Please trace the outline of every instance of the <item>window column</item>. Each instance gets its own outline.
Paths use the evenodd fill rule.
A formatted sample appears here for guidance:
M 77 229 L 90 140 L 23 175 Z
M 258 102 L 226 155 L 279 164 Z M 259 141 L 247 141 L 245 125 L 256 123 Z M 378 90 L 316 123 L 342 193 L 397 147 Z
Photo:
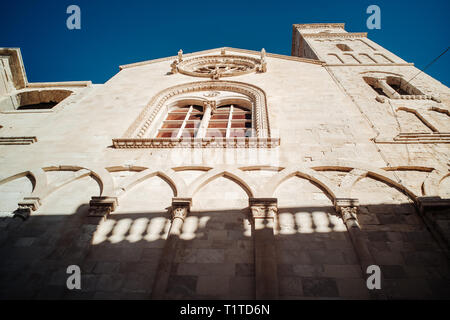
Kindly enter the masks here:
M 206 101 L 204 105 L 204 112 L 203 117 L 201 123 L 197 132 L 196 138 L 201 138 L 205 137 L 209 122 L 211 118 L 212 114 L 216 107 L 216 102 L 214 101 Z

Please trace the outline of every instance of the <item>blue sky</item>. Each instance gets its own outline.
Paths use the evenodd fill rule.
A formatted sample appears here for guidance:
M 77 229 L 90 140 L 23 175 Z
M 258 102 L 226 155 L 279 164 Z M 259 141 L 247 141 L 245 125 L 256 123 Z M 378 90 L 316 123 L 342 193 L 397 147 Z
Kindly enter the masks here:
M 174 55 L 181 47 L 185 53 L 223 46 L 259 50 L 263 47 L 269 52 L 290 55 L 293 23 L 345 22 L 347 31 L 354 32 L 368 32 L 369 38 L 406 60 L 414 63 L 419 68 L 423 68 L 450 45 L 450 20 L 448 16 L 450 9 L 450 0 L 407 1 L 403 0 L 392 1 L 376 0 L 334 1 L 330 0 L 302 1 L 298 0 L 256 1 L 237 0 L 213 1 L 90 0 L 26 1 L 17 0 L 3 3 L 0 15 L 0 47 L 20 47 L 24 61 L 29 82 L 54 81 L 91 80 L 95 83 L 103 83 L 119 71 L 119 65 Z M 425 71 L 450 87 L 450 52 L 448 52 L 433 65 Z M 381 30 L 368 30 L 366 26 L 366 7 L 376 3 L 381 9 Z M 71 3 L 81 7 L 81 30 L 68 30 L 66 26 L 67 15 L 66 10 Z

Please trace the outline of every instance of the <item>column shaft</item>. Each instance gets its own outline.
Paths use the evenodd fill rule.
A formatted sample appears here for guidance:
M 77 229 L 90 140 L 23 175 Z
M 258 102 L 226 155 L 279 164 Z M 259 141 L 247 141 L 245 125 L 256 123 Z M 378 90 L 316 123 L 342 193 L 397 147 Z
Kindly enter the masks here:
M 151 297 L 153 299 L 164 299 L 166 293 L 172 267 L 176 254 L 179 238 L 181 234 L 184 220 L 188 213 L 190 208 L 191 200 L 189 199 L 173 199 L 172 206 L 172 223 L 170 228 L 168 234 L 163 251 L 154 280 Z
M 254 232 L 253 236 L 254 240 L 255 266 L 255 279 L 256 299 L 278 299 L 278 290 L 277 260 L 274 230 L 274 220 L 277 213 L 277 199 L 260 199 L 250 198 L 250 206 L 254 227 Z

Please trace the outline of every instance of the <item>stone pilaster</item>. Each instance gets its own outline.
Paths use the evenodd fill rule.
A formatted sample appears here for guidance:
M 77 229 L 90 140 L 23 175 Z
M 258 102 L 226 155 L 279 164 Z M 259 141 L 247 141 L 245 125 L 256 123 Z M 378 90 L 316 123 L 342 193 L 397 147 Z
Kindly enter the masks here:
M 277 198 L 249 198 L 250 212 L 254 227 L 253 234 L 254 241 L 255 263 L 256 299 L 278 299 L 278 290 L 277 261 L 275 238 L 274 233 L 274 227 L 277 214 Z
M 367 267 L 371 265 L 376 265 L 376 261 L 369 250 L 357 219 L 357 216 L 359 204 L 358 199 L 350 198 L 337 198 L 335 201 L 335 207 L 337 212 L 340 213 L 349 233 L 356 255 L 360 263 L 363 279 L 367 280 L 368 275 L 367 272 Z M 371 292 L 372 296 L 377 299 L 385 299 L 383 292 Z
M 174 259 L 175 259 L 179 238 L 181 234 L 184 221 L 190 210 L 191 202 L 191 198 L 173 198 L 172 205 L 170 209 L 172 217 L 172 221 L 164 247 L 162 256 L 161 256 L 153 285 L 151 299 L 164 299 Z

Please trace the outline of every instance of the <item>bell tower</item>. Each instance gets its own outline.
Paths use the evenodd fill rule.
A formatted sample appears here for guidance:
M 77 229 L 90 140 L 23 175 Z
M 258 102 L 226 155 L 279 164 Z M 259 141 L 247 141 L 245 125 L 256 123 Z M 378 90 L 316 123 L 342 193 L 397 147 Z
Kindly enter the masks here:
M 367 33 L 363 32 L 352 33 L 345 31 L 345 24 L 341 23 L 322 23 L 318 24 L 294 24 L 293 28 L 292 55 L 305 58 L 316 59 L 323 61 L 330 65 L 388 65 L 396 63 L 405 63 L 405 61 L 395 55 L 367 38 Z

